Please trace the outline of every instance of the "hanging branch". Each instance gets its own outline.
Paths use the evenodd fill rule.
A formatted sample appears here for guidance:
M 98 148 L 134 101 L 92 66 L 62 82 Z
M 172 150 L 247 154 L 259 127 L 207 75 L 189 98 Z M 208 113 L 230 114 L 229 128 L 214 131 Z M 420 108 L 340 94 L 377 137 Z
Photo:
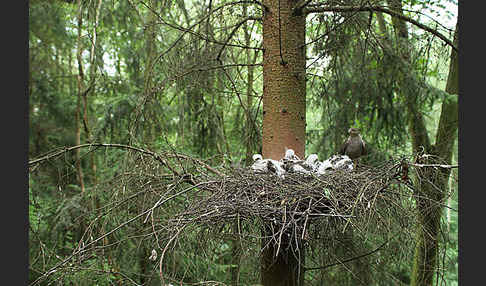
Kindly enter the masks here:
M 83 4 L 81 0 L 78 0 L 77 3 L 78 7 L 77 24 L 77 51 L 76 55 L 78 64 L 77 87 L 78 89 L 76 111 L 75 113 L 76 131 L 76 137 L 75 141 L 77 145 L 81 144 L 81 128 L 80 124 L 81 118 L 81 102 L 82 98 L 86 98 L 87 93 L 89 89 L 83 92 L 84 80 L 84 75 L 82 61 L 82 31 L 83 19 L 82 15 L 83 11 Z M 81 159 L 79 149 L 76 153 L 76 168 L 79 186 L 83 194 L 85 190 L 83 170 L 81 166 Z M 83 120 L 85 130 L 89 135 L 86 122 Z
M 61 155 L 65 153 L 83 148 L 98 147 L 113 148 L 117 148 L 131 150 L 139 152 L 143 154 L 149 155 L 164 165 L 168 167 L 171 171 L 177 175 L 181 175 L 171 167 L 167 162 L 167 161 L 162 158 L 161 155 L 151 151 L 132 146 L 120 144 L 94 143 L 87 144 L 83 144 L 70 147 L 66 147 L 59 151 L 54 152 L 46 155 L 40 158 L 32 160 L 28 162 L 28 166 L 31 167 L 36 164 L 40 163 L 46 160 L 52 159 Z M 223 176 L 223 174 L 200 160 L 195 158 L 186 156 L 181 154 L 166 154 L 167 157 L 174 157 L 178 158 L 189 159 L 205 167 L 209 171 L 220 176 Z
M 252 20 L 256 21 L 261 20 L 261 18 L 249 16 L 250 17 L 247 17 L 238 23 L 236 25 L 230 33 L 228 37 L 224 43 L 223 43 L 221 48 L 216 58 L 217 61 L 221 62 L 220 59 L 221 56 L 223 51 L 228 44 L 231 39 L 235 34 L 238 29 L 245 23 L 248 21 Z
M 375 11 L 385 13 L 400 19 L 408 22 L 426 31 L 431 33 L 436 36 L 442 40 L 448 45 L 452 47 L 456 52 L 459 49 L 446 37 L 439 32 L 413 19 L 402 14 L 381 6 L 314 6 L 303 9 L 306 14 L 314 13 L 333 12 L 341 12 L 366 11 L 370 12 Z
M 455 165 L 437 164 L 418 164 L 412 163 L 411 166 L 413 166 L 421 168 L 427 167 L 442 168 L 447 169 L 458 168 L 459 166 L 460 165 Z
M 144 6 L 157 16 L 160 21 L 160 23 L 177 30 L 184 32 L 181 37 L 188 33 L 197 37 L 207 42 L 210 42 L 219 45 L 223 45 L 241 48 L 245 49 L 249 49 L 262 50 L 262 48 L 256 47 L 252 47 L 243 45 L 235 44 L 230 44 L 226 42 L 222 42 L 214 39 L 210 39 L 209 37 L 191 29 L 200 24 L 212 14 L 215 12 L 212 9 L 207 17 L 205 17 L 199 21 L 195 24 L 187 28 L 168 22 L 160 16 L 160 14 L 153 10 L 153 8 L 143 2 L 141 2 Z M 252 20 L 261 21 L 261 17 L 248 17 L 247 21 L 248 20 Z M 172 46 L 162 54 L 166 54 L 174 46 Z M 175 44 L 180 41 L 179 37 L 174 43 Z
M 183 32 L 165 51 L 159 55 L 155 61 L 156 62 L 158 61 L 177 45 L 187 33 L 191 33 L 191 34 L 195 33 L 192 29 L 207 19 L 210 15 L 205 15 L 207 16 L 202 17 L 199 21 L 187 28 L 182 28 Z M 265 12 L 269 9 L 261 3 L 257 1 L 235 1 L 237 2 L 233 2 L 222 4 L 221 6 L 214 8 L 211 12 L 211 14 L 215 13 L 221 9 L 225 8 L 225 7 L 234 5 L 239 4 L 257 4 L 264 8 Z M 164 25 L 165 24 L 169 25 L 170 24 L 164 21 Z M 159 19 L 163 20 L 159 15 Z

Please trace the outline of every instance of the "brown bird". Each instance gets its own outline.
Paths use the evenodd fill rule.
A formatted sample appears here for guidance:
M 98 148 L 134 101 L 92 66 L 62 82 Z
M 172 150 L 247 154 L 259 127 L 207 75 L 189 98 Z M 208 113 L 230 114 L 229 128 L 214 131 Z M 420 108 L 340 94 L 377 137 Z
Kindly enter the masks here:
M 359 156 L 360 157 L 367 154 L 367 150 L 366 145 L 362 138 L 360 134 L 360 130 L 356 128 L 349 128 L 348 132 L 349 136 L 340 149 L 339 154 L 343 155 L 347 155 L 349 158 L 353 160 L 355 167 L 357 164 Z

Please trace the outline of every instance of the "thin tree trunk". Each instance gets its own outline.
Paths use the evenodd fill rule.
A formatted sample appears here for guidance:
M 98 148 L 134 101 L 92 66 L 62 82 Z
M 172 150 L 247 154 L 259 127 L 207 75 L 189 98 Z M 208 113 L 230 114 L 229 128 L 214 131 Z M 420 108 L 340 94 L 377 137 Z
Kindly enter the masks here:
M 221 107 L 220 120 L 220 138 L 221 138 L 219 143 L 225 145 L 221 147 L 222 150 L 224 146 L 224 152 L 228 159 L 231 161 L 231 151 L 228 140 L 226 135 L 225 120 L 225 116 L 224 111 L 226 110 L 225 106 L 226 104 L 225 100 L 223 96 L 218 96 L 217 101 L 217 105 Z M 219 91 L 220 90 L 224 90 L 224 81 L 221 77 L 217 76 L 215 80 L 216 80 L 216 85 Z
M 242 253 L 241 240 L 239 236 L 240 233 L 239 228 L 239 221 L 235 221 L 233 224 L 233 233 L 234 239 L 232 239 L 232 246 L 231 277 L 231 285 L 235 286 L 239 285 L 240 270 L 240 266 Z
M 425 125 L 425 121 L 422 113 L 419 109 L 417 99 L 421 91 L 416 77 L 411 66 L 411 58 L 410 51 L 411 47 L 409 43 L 408 34 L 408 30 L 406 24 L 403 20 L 396 17 L 392 17 L 392 21 L 396 35 L 397 43 L 397 51 L 400 55 L 402 60 L 401 69 L 401 77 L 399 81 L 401 92 L 405 99 L 409 120 L 408 125 L 412 140 L 413 149 L 416 154 L 424 148 L 426 150 L 431 150 L 431 145 L 430 140 Z M 402 0 L 388 0 L 389 5 L 398 13 L 403 15 Z
M 84 86 L 83 84 L 84 78 L 82 62 L 82 47 L 81 34 L 83 21 L 82 20 L 82 14 L 83 10 L 82 1 L 78 0 L 77 2 L 78 8 L 78 17 L 77 21 L 78 27 L 77 50 L 78 73 L 77 78 L 77 88 L 78 86 L 77 102 L 75 118 L 76 126 L 76 135 L 75 144 L 80 146 L 81 142 L 81 106 L 82 94 L 84 90 Z M 82 193 L 85 191 L 84 178 L 81 162 L 80 150 L 79 149 L 75 151 L 76 159 L 76 167 L 79 185 Z
M 423 157 L 418 156 L 419 163 L 436 163 L 438 159 L 443 164 L 450 164 L 457 130 L 457 100 L 445 99 L 442 104 L 442 108 L 435 145 L 431 145 L 424 118 L 418 107 L 417 96 L 421 91 L 414 73 L 410 66 L 410 45 L 408 41 L 408 31 L 404 21 L 396 17 L 391 17 L 396 35 L 398 47 L 403 61 L 402 68 L 402 75 L 399 81 L 401 92 L 405 99 L 409 118 L 409 128 L 412 139 L 413 151 L 418 154 L 423 153 L 435 156 Z M 416 196 L 419 222 L 417 232 L 417 240 L 411 282 L 412 286 L 433 285 L 434 277 L 438 267 L 438 260 L 440 221 L 442 215 L 444 199 L 447 189 L 450 169 L 435 170 L 431 169 L 417 169 Z M 458 88 L 457 53 L 452 49 L 449 74 L 446 91 L 451 94 L 457 94 Z M 397 12 L 403 14 L 401 0 L 388 0 L 389 5 Z M 455 34 L 455 45 L 457 45 L 457 38 Z
M 377 11 L 376 14 L 376 16 L 378 23 L 379 30 L 381 34 L 381 37 L 385 39 L 386 40 L 389 38 L 387 29 L 385 24 L 385 20 L 382 12 Z
M 246 63 L 249 64 L 247 68 L 247 72 L 248 74 L 246 84 L 246 126 L 245 130 L 246 132 L 245 136 L 246 148 L 246 164 L 248 167 L 252 162 L 252 155 L 257 151 L 256 149 L 257 143 L 254 141 L 258 138 L 255 138 L 254 121 L 252 117 L 253 94 L 254 72 L 254 66 L 250 65 L 255 63 L 258 51 L 254 51 L 253 58 L 250 49 L 246 49 Z M 245 46 L 251 46 L 251 40 L 250 27 L 248 26 L 248 22 L 244 22 L 244 26 Z M 248 17 L 247 5 L 243 5 L 243 16 Z
M 443 211 L 442 205 L 444 202 L 451 170 L 446 168 L 435 171 L 429 170 L 430 174 L 426 177 L 427 181 L 422 181 L 420 185 L 420 195 L 417 199 L 419 207 L 419 221 L 421 226 L 417 233 L 417 244 L 415 253 L 411 284 L 412 286 L 425 285 L 433 285 L 434 275 L 437 271 L 439 242 L 440 221 Z M 458 117 L 458 109 L 457 98 L 453 99 L 445 99 L 442 104 L 442 107 L 436 139 L 436 143 L 430 153 L 437 156 L 442 164 L 451 164 L 454 143 L 457 135 Z M 458 95 L 458 65 L 457 52 L 452 49 L 451 56 L 449 74 L 445 91 L 452 95 Z M 458 29 L 457 24 L 454 39 L 454 45 L 458 47 L 457 33 Z
M 252 160 L 252 156 L 254 152 L 253 134 L 252 129 L 253 125 L 251 116 L 253 79 L 254 70 L 252 66 L 247 66 L 246 96 L 246 121 L 245 128 L 246 162 L 246 166 L 250 165 Z M 241 257 L 242 253 L 240 236 L 238 236 L 239 232 L 238 221 L 233 223 L 233 230 L 234 238 L 232 241 L 232 252 L 231 285 L 235 286 L 239 285 L 240 267 Z M 246 46 L 250 46 L 250 33 L 247 21 L 243 25 Z M 251 53 L 250 49 L 246 49 L 246 63 L 251 65 Z M 243 3 L 243 17 L 248 17 L 248 5 Z
M 146 27 L 144 36 L 145 38 L 145 61 L 143 78 L 144 86 L 144 96 L 149 96 L 153 83 L 153 77 L 155 53 L 155 41 L 156 37 L 155 30 L 155 23 L 157 19 L 157 16 L 154 11 L 157 11 L 157 0 L 151 0 L 147 2 L 151 9 L 147 9 L 145 16 L 146 18 L 145 25 Z M 150 269 L 149 265 L 150 261 L 148 259 L 150 251 L 144 241 L 140 242 L 138 262 L 140 269 L 140 284 L 145 285 L 148 281 Z M 148 128 L 148 134 L 144 136 L 144 142 L 151 144 L 155 138 L 154 125 L 152 122 Z M 140 230 L 144 229 L 140 226 Z
M 157 1 L 151 0 L 153 1 L 148 1 L 148 5 L 149 5 L 151 9 L 147 9 L 146 13 L 145 26 L 145 31 L 144 35 L 145 39 L 145 61 L 143 77 L 144 85 L 144 96 L 149 99 L 153 83 L 154 64 L 155 56 L 155 41 L 156 39 L 155 28 L 157 17 L 155 13 L 157 10 Z M 156 136 L 154 131 L 155 125 L 151 124 L 146 128 L 144 128 L 144 132 L 149 133 L 145 135 L 144 141 L 149 144 L 154 141 Z M 155 122 L 158 120 L 154 120 Z
M 90 92 L 84 96 L 84 119 L 86 126 L 87 131 L 86 136 L 90 142 L 92 141 L 89 124 L 88 109 L 89 105 L 88 101 L 88 97 L 94 94 L 95 87 L 96 65 L 95 61 L 96 59 L 95 52 L 97 51 L 95 50 L 97 38 L 97 29 L 99 21 L 99 16 L 101 8 L 102 0 L 98 0 L 96 8 L 95 19 L 95 23 L 93 29 L 93 37 L 92 44 L 90 52 L 90 71 L 89 75 L 90 81 Z M 95 156 L 94 152 L 91 152 L 90 157 L 90 163 L 92 174 L 93 184 L 97 184 L 97 177 L 96 173 L 97 168 L 95 160 Z

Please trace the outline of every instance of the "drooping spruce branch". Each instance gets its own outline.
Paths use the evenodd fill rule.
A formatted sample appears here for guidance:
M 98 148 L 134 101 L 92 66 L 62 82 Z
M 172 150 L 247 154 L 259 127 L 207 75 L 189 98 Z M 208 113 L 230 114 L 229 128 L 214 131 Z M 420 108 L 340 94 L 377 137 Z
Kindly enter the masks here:
M 260 50 L 263 48 L 236 44 L 232 44 L 228 43 L 228 40 L 224 42 L 219 41 L 213 38 L 212 39 L 207 36 L 200 33 L 192 29 L 203 21 L 202 20 L 191 26 L 187 28 L 173 23 L 170 23 L 160 16 L 160 14 L 153 10 L 153 8 L 143 2 L 140 2 L 145 6 L 153 13 L 155 14 L 158 19 L 159 19 L 160 23 L 155 24 L 163 24 L 174 29 L 184 32 L 181 36 L 187 33 L 191 34 L 205 41 L 213 43 L 218 45 L 236 47 L 244 49 L 249 49 Z M 245 18 L 241 23 L 236 25 L 241 25 L 245 21 L 251 20 L 260 21 L 262 20 L 261 17 L 256 17 L 253 16 Z M 213 12 L 212 10 L 207 16 L 202 18 L 207 20 Z M 176 42 L 180 41 L 178 39 Z
M 386 7 L 380 6 L 330 6 L 324 5 L 322 6 L 314 6 L 305 8 L 304 11 L 307 14 L 313 13 L 336 12 L 348 12 L 363 11 L 374 12 L 372 11 L 380 12 L 388 14 L 392 16 L 408 22 L 438 37 L 448 45 L 452 47 L 456 52 L 459 49 L 454 45 L 452 41 L 442 34 L 436 30 L 425 25 L 413 19 L 402 14 L 392 10 Z
M 88 143 L 69 147 L 65 147 L 60 150 L 49 153 L 39 158 L 28 161 L 28 166 L 31 167 L 44 161 L 54 158 L 71 151 L 77 150 L 83 148 L 89 148 L 93 147 L 97 148 L 101 147 L 110 148 L 116 148 L 136 151 L 151 156 L 158 161 L 169 168 L 171 166 L 163 159 L 161 155 L 155 152 L 128 145 L 120 144 L 96 143 Z M 205 167 L 209 171 L 220 176 L 223 176 L 223 174 L 200 160 L 195 158 L 190 157 L 180 154 L 172 154 L 172 156 L 185 159 L 190 159 Z M 173 169 L 170 170 L 178 175 L 180 175 Z

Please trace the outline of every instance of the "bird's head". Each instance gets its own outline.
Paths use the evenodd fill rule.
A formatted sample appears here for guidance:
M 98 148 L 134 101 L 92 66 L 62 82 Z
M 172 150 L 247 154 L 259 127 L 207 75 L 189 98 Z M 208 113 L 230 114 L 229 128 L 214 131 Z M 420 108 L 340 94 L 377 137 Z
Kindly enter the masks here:
M 318 158 L 317 154 L 311 154 L 307 157 L 306 162 L 310 164 L 315 164 L 318 159 Z
M 262 155 L 258 154 L 254 154 L 252 157 L 253 161 L 262 160 L 262 158 L 263 160 Z
M 284 158 L 289 159 L 290 159 L 295 155 L 295 151 L 293 149 L 289 149 L 285 148 L 286 151 L 285 154 Z
M 357 128 L 349 128 L 348 132 L 350 136 L 356 136 L 360 135 L 360 130 Z

